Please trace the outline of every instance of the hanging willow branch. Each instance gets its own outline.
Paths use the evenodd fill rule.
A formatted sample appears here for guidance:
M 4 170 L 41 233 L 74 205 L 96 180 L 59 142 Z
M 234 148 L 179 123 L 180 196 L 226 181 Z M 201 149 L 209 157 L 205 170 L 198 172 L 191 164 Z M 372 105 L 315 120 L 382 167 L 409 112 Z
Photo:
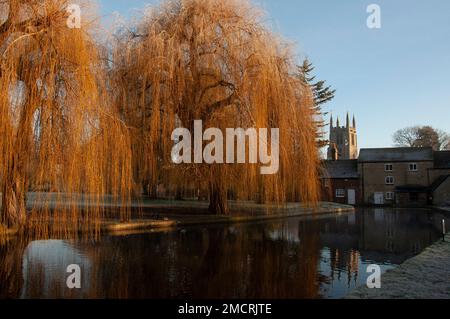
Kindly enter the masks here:
M 2 195 L 1 224 L 9 228 L 28 226 L 43 235 L 53 229 L 62 234 L 86 228 L 91 233 L 98 233 L 100 220 L 104 217 L 104 203 L 106 198 L 126 203 L 129 199 L 131 186 L 131 157 L 128 132 L 111 106 L 108 95 L 104 87 L 106 73 L 100 68 L 99 55 L 85 24 L 79 29 L 68 29 L 66 9 L 70 2 L 63 0 L 10 0 L 1 2 L 3 7 L 9 7 L 0 27 L 1 69 L 0 80 L 0 187 Z M 128 219 L 128 212 L 124 210 L 121 219 Z
M 212 213 L 228 214 L 227 199 L 254 199 L 264 203 L 272 201 L 280 203 L 291 200 L 313 203 L 318 199 L 317 177 L 318 153 L 315 143 L 315 125 L 311 109 L 313 101 L 310 89 L 295 77 L 295 59 L 288 45 L 265 28 L 260 11 L 246 1 L 194 0 L 177 0 L 166 2 L 146 15 L 131 32 L 124 30 L 118 37 L 113 55 L 114 65 L 114 88 L 117 106 L 128 125 L 137 128 L 132 134 L 134 181 L 146 189 L 155 190 L 158 184 L 164 184 L 167 189 L 182 193 L 196 188 L 208 190 Z M 171 164 L 170 151 L 174 143 L 170 139 L 172 131 L 177 125 L 192 129 L 194 120 L 203 120 L 206 127 L 229 128 L 280 128 L 281 138 L 281 168 L 279 174 L 272 176 L 259 176 L 259 165 L 190 165 L 176 166 Z

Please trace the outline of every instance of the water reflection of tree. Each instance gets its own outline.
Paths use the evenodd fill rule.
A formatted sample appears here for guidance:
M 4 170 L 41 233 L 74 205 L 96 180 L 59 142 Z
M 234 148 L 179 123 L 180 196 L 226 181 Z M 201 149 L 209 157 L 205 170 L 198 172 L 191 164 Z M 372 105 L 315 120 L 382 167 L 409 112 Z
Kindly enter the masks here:
M 417 235 L 421 244 L 426 246 L 429 242 L 429 230 L 424 224 L 423 216 L 388 214 L 379 220 L 370 212 L 358 215 L 352 223 L 345 217 L 340 217 L 299 222 L 296 230 L 289 229 L 291 222 L 201 229 L 165 234 L 153 234 L 146 238 L 139 237 L 126 239 L 120 238 L 111 238 L 111 242 L 105 244 L 105 249 L 97 248 L 101 258 L 107 260 L 109 256 L 113 256 L 110 269 L 106 273 L 99 267 L 99 274 L 104 277 L 100 284 L 104 292 L 109 296 L 117 297 L 127 293 L 128 297 L 159 297 L 260 298 L 320 298 L 322 289 L 335 280 L 346 278 L 348 287 L 358 282 L 360 263 L 361 259 L 374 258 L 373 251 L 387 255 L 386 242 L 390 223 L 394 225 L 399 238 L 394 238 L 398 244 L 395 253 L 404 260 L 403 254 L 410 255 L 410 245 L 404 245 L 405 240 L 412 238 L 411 230 Z M 320 273 L 318 269 L 321 261 L 324 246 L 329 248 L 330 273 Z M 111 277 L 117 278 L 111 283 Z M 144 287 L 143 282 L 150 284 Z
M 13 240 L 0 244 L 0 299 L 11 298 L 17 298 L 19 297 L 24 282 L 22 274 L 22 260 L 25 249 L 27 247 L 28 241 L 24 239 L 16 239 L 18 240 Z
M 83 269 L 89 268 L 89 272 L 82 273 L 89 278 L 79 294 L 84 297 L 97 298 L 109 297 L 118 298 L 316 298 L 330 295 L 329 287 L 338 281 L 347 280 L 348 288 L 364 276 L 360 271 L 360 262 L 383 262 L 396 256 L 400 262 L 415 253 L 410 245 L 419 243 L 423 248 L 440 237 L 434 225 L 441 216 L 436 214 L 413 214 L 397 211 L 378 214 L 370 210 L 356 215 L 304 221 L 287 220 L 280 222 L 199 228 L 163 233 L 117 237 L 105 237 L 100 242 L 86 241 L 63 242 L 73 251 L 84 256 L 89 266 L 81 265 Z M 14 240 L 0 247 L 0 297 L 14 298 L 23 295 L 34 297 L 70 297 L 69 291 L 61 291 L 61 286 L 51 284 L 59 279 L 55 275 L 45 278 L 45 266 L 40 259 L 28 258 L 25 279 L 27 284 L 23 290 L 23 255 L 30 240 Z M 396 243 L 394 253 L 385 248 L 387 240 L 392 240 Z M 42 289 L 45 279 L 47 290 Z
M 319 258 L 319 236 L 311 236 L 310 230 L 306 232 L 300 231 L 300 242 L 287 240 L 290 236 L 289 231 L 283 228 L 285 224 L 274 224 L 270 227 L 264 226 L 255 226 L 253 231 L 248 231 L 245 227 L 236 229 L 231 235 L 228 228 L 209 233 L 209 244 L 199 269 L 194 278 L 194 282 L 199 282 L 192 294 L 196 297 L 208 296 L 214 298 L 311 298 L 318 297 L 317 266 Z M 222 247 L 219 243 L 225 243 Z
M 87 252 L 94 265 L 90 297 L 132 297 L 137 298 L 146 297 L 159 298 L 163 297 L 182 298 L 188 297 L 199 298 L 318 298 L 319 281 L 324 279 L 318 276 L 317 267 L 320 255 L 319 235 L 311 235 L 314 231 L 301 224 L 302 229 L 295 235 L 300 240 L 289 241 L 290 236 L 285 231 L 282 224 L 275 224 L 270 227 L 264 225 L 226 227 L 204 230 L 200 229 L 163 234 L 154 234 L 147 236 L 111 237 L 95 245 L 85 244 L 82 249 Z

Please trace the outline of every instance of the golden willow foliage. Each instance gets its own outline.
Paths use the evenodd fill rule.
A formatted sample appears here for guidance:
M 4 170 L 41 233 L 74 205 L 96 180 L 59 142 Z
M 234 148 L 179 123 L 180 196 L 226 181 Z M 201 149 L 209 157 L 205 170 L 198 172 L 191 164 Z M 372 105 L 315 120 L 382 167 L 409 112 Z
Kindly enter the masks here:
M 226 198 L 257 200 L 261 202 L 281 202 L 298 200 L 314 204 L 318 198 L 317 172 L 318 162 L 318 153 L 315 142 L 315 126 L 311 112 L 312 98 L 310 90 L 295 77 L 295 63 L 293 54 L 288 45 L 265 28 L 258 9 L 243 0 L 176 0 L 167 2 L 157 8 L 152 8 L 135 28 L 126 30 L 120 34 L 113 53 L 114 69 L 114 90 L 118 108 L 131 130 L 135 183 L 154 190 L 159 182 L 182 193 L 191 188 L 209 189 L 210 209 L 216 213 L 228 213 Z M 172 131 L 177 126 L 193 129 L 193 120 L 203 120 L 204 129 L 215 126 L 225 132 L 225 128 L 280 128 L 280 172 L 276 175 L 262 177 L 259 173 L 259 165 L 171 165 Z
M 318 156 L 315 141 L 315 123 L 311 113 L 312 93 L 296 76 L 294 56 L 288 45 L 265 28 L 259 10 L 243 0 L 178 0 L 167 2 L 145 15 L 136 28 L 119 33 L 110 57 L 101 59 L 98 46 L 90 36 L 93 25 L 86 17 L 87 8 L 83 8 L 83 24 L 80 30 L 67 28 L 67 0 L 0 0 L 0 183 L 1 201 L 0 228 L 17 228 L 25 225 L 41 238 L 56 230 L 61 236 L 82 229 L 97 235 L 108 203 L 121 204 L 121 220 L 130 219 L 129 206 L 132 189 L 139 195 L 144 188 L 154 195 L 157 185 L 161 184 L 181 196 L 189 190 L 209 190 L 210 211 L 221 214 L 228 214 L 227 199 L 255 200 L 266 203 L 292 201 L 316 203 L 318 194 L 317 176 Z M 260 176 L 260 165 L 250 164 L 228 165 L 173 165 L 171 155 L 173 130 L 180 126 L 193 129 L 194 120 L 203 120 L 204 127 L 228 128 L 280 128 L 280 170 L 277 175 Z M 27 210 L 27 198 L 31 209 Z
M 68 29 L 66 9 L 70 2 L 63 0 L 0 0 L 1 11 L 0 24 L 0 189 L 2 195 L 1 224 L 9 228 L 27 225 L 41 236 L 53 229 L 62 234 L 85 227 L 91 232 L 98 233 L 100 220 L 104 215 L 104 198 L 128 201 L 131 185 L 131 154 L 127 129 L 118 119 L 108 100 L 108 93 L 105 89 L 105 77 L 96 46 L 89 34 L 87 25 L 82 25 L 81 29 Z M 32 210 L 27 212 L 26 203 L 27 192 L 35 192 L 28 197 Z M 128 218 L 128 212 L 123 210 L 122 220 Z

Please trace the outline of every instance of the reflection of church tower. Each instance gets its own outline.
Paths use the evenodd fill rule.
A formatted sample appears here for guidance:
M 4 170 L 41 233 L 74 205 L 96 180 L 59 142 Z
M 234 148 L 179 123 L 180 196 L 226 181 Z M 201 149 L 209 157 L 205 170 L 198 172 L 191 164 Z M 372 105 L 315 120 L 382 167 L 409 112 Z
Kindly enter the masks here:
M 333 119 L 331 115 L 330 124 L 330 145 L 328 149 L 328 159 L 333 160 L 342 159 L 340 160 L 357 159 L 358 157 L 358 147 L 357 140 L 356 121 L 354 115 L 352 125 L 350 125 L 350 120 L 349 115 L 347 112 L 346 126 L 340 126 L 339 118 L 337 119 L 336 126 L 334 126 Z

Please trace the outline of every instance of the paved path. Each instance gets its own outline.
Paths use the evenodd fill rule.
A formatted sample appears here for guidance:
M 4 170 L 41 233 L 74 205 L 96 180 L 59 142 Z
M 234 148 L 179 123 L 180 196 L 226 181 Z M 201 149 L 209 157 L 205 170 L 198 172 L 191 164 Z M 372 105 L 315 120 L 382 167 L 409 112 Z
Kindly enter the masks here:
M 450 299 L 450 234 L 448 234 L 445 242 L 440 241 L 426 249 L 423 253 L 407 261 L 398 267 L 386 273 L 382 276 L 382 289 L 369 289 L 365 287 L 360 287 L 347 296 L 348 299 Z

